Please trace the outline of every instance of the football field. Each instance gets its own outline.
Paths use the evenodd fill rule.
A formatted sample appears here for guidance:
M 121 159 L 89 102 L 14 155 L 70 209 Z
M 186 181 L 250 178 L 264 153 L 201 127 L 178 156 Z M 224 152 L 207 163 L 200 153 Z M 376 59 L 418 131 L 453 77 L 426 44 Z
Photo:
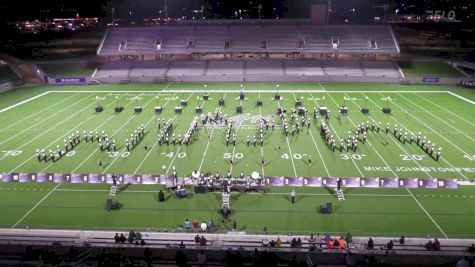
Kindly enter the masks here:
M 2 126 L 0 130 L 0 171 L 3 177 L 25 177 L 60 174 L 67 177 L 89 175 L 77 184 L 65 179 L 60 183 L 44 182 L 0 183 L 0 226 L 5 227 L 25 227 L 99 229 L 169 229 L 184 223 L 184 219 L 215 220 L 220 231 L 230 230 L 230 221 L 236 220 L 241 231 L 258 232 L 265 226 L 272 232 L 337 232 L 350 231 L 357 235 L 432 235 L 442 237 L 475 237 L 475 232 L 471 226 L 475 221 L 475 186 L 461 185 L 458 189 L 394 188 L 345 188 L 346 201 L 338 201 L 326 187 L 297 187 L 297 204 L 289 204 L 290 186 L 273 187 L 265 194 L 233 194 L 231 201 L 232 214 L 229 220 L 219 219 L 220 196 L 214 193 L 203 195 L 190 194 L 187 199 L 177 199 L 171 194 L 165 204 L 157 204 L 156 193 L 163 185 L 142 183 L 147 176 L 170 174 L 175 167 L 179 176 L 188 176 L 195 170 L 207 173 L 224 175 L 229 171 L 234 176 L 256 172 L 265 177 L 320 177 L 418 179 L 456 179 L 463 184 L 473 181 L 475 174 L 475 95 L 474 91 L 435 86 L 367 85 L 362 84 L 282 84 L 279 90 L 281 101 L 274 100 L 275 84 L 245 84 L 243 101 L 239 99 L 239 84 L 210 84 L 207 88 L 209 100 L 203 101 L 203 84 L 66 86 L 62 87 L 26 88 L 3 94 L 0 100 Z M 201 118 L 195 111 L 196 106 L 202 107 L 204 114 L 220 111 L 235 125 L 236 144 L 225 145 L 226 126 L 220 123 L 200 124 L 189 145 L 158 144 L 157 119 L 173 121 L 172 134 L 183 136 L 195 117 Z M 110 187 L 92 178 L 111 173 L 132 176 L 135 184 L 128 186 L 117 197 L 124 208 L 118 212 L 107 212 L 104 206 Z M 308 111 L 310 126 L 304 125 L 298 133 L 285 135 L 277 111 L 280 106 L 285 107 L 291 127 L 290 112 L 298 98 Z M 372 125 L 373 121 L 381 124 L 381 130 L 368 130 L 366 142 L 359 142 L 356 151 L 340 150 L 340 139 L 347 140 L 349 130 L 353 136 L 356 126 L 363 124 Z M 64 151 L 64 140 L 76 131 L 80 133 L 81 142 L 56 161 L 37 161 L 35 150 L 56 151 L 58 145 Z M 104 132 L 117 143 L 116 151 L 100 151 L 97 142 L 84 142 L 83 131 Z M 336 142 L 336 150 L 332 150 L 319 129 L 324 116 L 313 119 L 313 109 L 325 107 L 332 112 L 327 125 Z M 411 133 L 419 133 L 443 152 L 439 160 L 410 139 Z M 275 130 L 265 130 L 263 145 L 253 143 L 253 135 L 257 136 L 261 120 L 275 121 Z M 124 141 L 142 124 L 145 129 L 144 137 L 128 152 Z M 317 206 L 329 201 L 333 202 L 335 213 L 330 216 L 318 215 Z M 392 133 L 396 126 L 409 134 L 406 142 Z M 174 113 L 183 98 L 189 101 L 181 113 Z M 338 118 L 338 109 L 344 104 L 349 113 Z M 105 110 L 97 114 L 94 109 L 98 102 Z M 116 106 L 124 106 L 124 110 L 118 114 L 113 111 Z M 390 115 L 381 112 L 384 106 L 392 109 Z M 140 114 L 133 111 L 136 105 L 144 108 Z M 154 110 L 157 105 L 164 108 L 159 115 Z M 370 110 L 367 116 L 360 111 L 364 106 Z M 242 105 L 243 112 L 238 114 L 235 108 Z M 218 105 L 218 99 L 224 99 L 225 106 Z M 389 134 L 384 133 L 388 122 L 390 126 Z M 256 105 L 259 98 L 263 106 Z M 252 142 L 246 144 L 247 135 Z M 424 187 L 418 183 L 414 187 Z

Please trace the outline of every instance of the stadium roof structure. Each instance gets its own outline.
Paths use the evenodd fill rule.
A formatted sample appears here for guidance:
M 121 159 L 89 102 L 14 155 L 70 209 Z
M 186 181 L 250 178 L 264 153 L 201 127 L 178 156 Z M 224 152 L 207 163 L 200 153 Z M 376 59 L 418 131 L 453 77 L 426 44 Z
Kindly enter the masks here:
M 152 27 L 112 27 L 106 32 L 102 42 L 97 51 L 98 56 L 129 56 L 173 54 L 259 53 L 318 53 L 329 54 L 338 53 L 361 54 L 396 54 L 400 52 L 398 43 L 390 26 L 384 25 L 325 25 L 299 24 L 287 25 L 283 24 L 267 25 L 228 25 L 211 24 L 207 25 L 164 25 Z

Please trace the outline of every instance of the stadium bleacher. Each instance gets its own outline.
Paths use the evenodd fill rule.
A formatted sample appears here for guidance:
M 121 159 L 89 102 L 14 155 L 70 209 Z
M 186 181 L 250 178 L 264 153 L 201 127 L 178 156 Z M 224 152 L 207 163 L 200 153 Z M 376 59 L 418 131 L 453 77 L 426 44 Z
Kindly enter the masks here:
M 362 26 L 346 25 L 282 25 L 276 26 L 254 25 L 213 25 L 209 26 L 169 26 L 125 28 L 112 28 L 108 31 L 103 43 L 97 54 L 101 56 L 126 55 L 187 54 L 193 53 L 254 52 L 281 52 L 285 53 L 300 52 L 315 52 L 328 53 L 333 51 L 355 53 L 362 53 L 366 52 L 388 54 L 398 53 L 399 49 L 396 41 L 389 26 L 369 25 Z M 332 41 L 340 43 L 337 48 L 332 48 Z M 120 50 L 121 43 L 126 44 L 125 49 Z M 371 47 L 370 41 L 374 41 L 377 46 Z M 301 41 L 305 44 L 301 47 L 297 44 Z M 157 41 L 160 45 L 160 49 L 157 49 Z M 229 42 L 229 47 L 225 46 L 226 42 Z

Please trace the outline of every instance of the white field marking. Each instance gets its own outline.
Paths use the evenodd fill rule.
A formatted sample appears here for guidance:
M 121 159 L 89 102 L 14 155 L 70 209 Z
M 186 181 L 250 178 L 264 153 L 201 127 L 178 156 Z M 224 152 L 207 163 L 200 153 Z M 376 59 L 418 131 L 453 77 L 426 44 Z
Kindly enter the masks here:
M 392 116 L 389 117 L 391 118 L 400 125 L 409 130 L 409 128 L 407 127 L 399 121 Z M 443 157 L 440 158 L 450 166 L 456 170 L 457 170 L 454 166 Z M 370 101 L 380 109 L 383 108 L 380 106 L 370 98 L 369 99 Z M 459 174 L 467 180 L 469 179 L 460 171 L 458 171 Z M 412 157 L 410 157 L 414 163 L 415 162 L 420 168 L 421 166 L 417 163 L 419 162 L 415 161 Z M 395 142 L 398 146 L 400 146 L 397 139 Z M 430 178 L 431 176 L 430 174 L 426 172 L 429 176 Z M 406 151 L 405 153 L 408 155 L 409 155 Z M 364 93 L 363 95 L 365 96 Z M 403 150 L 404 152 L 404 149 Z
M 432 116 L 441 121 L 445 124 L 449 126 L 455 130 L 462 134 L 468 138 L 473 141 L 475 141 L 475 139 L 474 139 L 468 135 L 461 131 L 457 128 L 451 124 L 447 123 L 446 121 L 435 115 L 431 112 L 427 112 L 427 111 L 424 113 L 428 113 Z M 423 107 L 422 107 L 416 103 L 405 97 L 399 94 L 397 95 L 399 95 L 407 101 L 416 106 L 422 110 L 425 111 Z
M 27 142 L 23 144 L 14 150 L 19 150 L 30 143 L 47 133 L 51 131 L 56 127 L 61 124 L 67 121 L 74 116 L 75 116 L 84 110 L 88 108 L 89 108 L 89 106 L 94 104 L 95 103 L 90 103 L 92 104 L 88 105 L 82 109 L 77 112 L 75 112 L 71 115 L 67 117 L 66 118 L 45 131 L 31 139 Z M 0 161 L 6 158 L 8 156 L 6 155 L 1 158 L 0 157 Z
M 286 89 L 288 90 L 279 89 L 280 93 L 340 93 L 452 93 L 446 90 L 430 91 L 412 91 L 390 90 L 377 90 L 373 91 L 355 90 L 354 91 L 350 90 L 333 91 L 319 90 L 310 89 L 308 90 L 298 90 Z M 135 91 L 127 90 L 86 90 L 76 90 L 66 91 L 57 90 L 48 92 L 53 93 L 136 93 L 152 93 L 157 91 L 155 90 L 139 90 Z M 242 90 L 238 89 L 220 90 L 188 89 L 182 89 L 178 90 L 160 90 L 160 92 L 165 93 L 207 93 L 240 93 Z M 251 93 L 275 93 L 271 90 L 246 89 L 245 93 L 246 92 Z M 457 97 L 461 97 L 457 95 Z M 469 101 L 471 100 L 465 99 Z
M 87 157 L 78 165 L 76 167 L 71 173 L 75 173 L 82 165 L 98 151 L 98 149 L 96 149 Z M 119 127 L 109 138 L 109 139 L 113 137 L 115 135 L 126 125 L 135 117 L 135 114 L 133 114 L 127 121 L 123 122 L 122 126 Z M 151 100 L 147 102 L 144 106 L 144 108 L 154 100 L 154 98 L 151 98 Z M 120 157 L 116 157 L 113 161 L 115 161 L 115 160 Z M 130 101 L 129 104 L 133 102 L 135 101 Z M 108 168 L 110 166 L 109 164 Z M 108 169 L 107 167 L 106 169 Z M 104 173 L 103 171 L 102 173 Z M 152 118 L 153 120 L 153 117 Z
M 428 217 L 439 230 L 447 240 L 448 237 L 444 231 L 422 205 L 414 196 L 410 190 L 406 188 L 406 190 L 413 198 L 420 207 Z M 378 150 L 374 150 L 385 164 L 390 168 L 389 166 L 384 159 L 377 151 Z M 406 150 L 396 141 L 396 144 L 407 154 L 408 154 Z M 417 161 L 415 161 L 411 156 L 412 161 L 415 163 L 422 169 L 422 168 Z M 361 109 L 361 108 L 354 100 L 350 100 L 359 108 L 357 109 Z M 392 173 L 394 174 L 396 178 L 399 178 L 395 172 L 391 169 Z M 335 104 L 337 104 L 336 103 L 330 95 L 329 96 Z M 432 177 L 430 174 L 426 172 L 426 175 L 427 173 L 431 179 Z M 350 122 L 355 126 L 351 120 L 350 118 Z M 374 120 L 375 119 L 370 116 L 369 117 Z
M 372 149 L 370 150 L 374 151 L 386 166 L 387 167 L 388 167 L 396 178 L 398 178 L 397 174 L 394 171 L 389 165 L 386 161 L 380 154 L 376 149 Z M 334 104 L 338 106 L 337 102 L 332 98 L 330 94 L 328 94 L 328 95 Z M 356 125 L 348 116 L 348 118 L 350 122 L 353 126 L 354 127 L 356 127 Z M 367 141 L 370 146 L 372 146 L 371 142 L 368 139 Z M 350 100 L 353 101 L 358 107 L 358 109 L 360 109 L 359 104 L 358 106 L 354 100 Z M 346 93 L 345 96 L 347 96 Z M 352 158 L 351 156 L 350 158 Z
M 309 129 L 309 132 L 311 136 L 313 142 L 318 153 L 320 158 L 322 161 L 324 167 L 328 176 L 330 177 L 331 176 L 325 162 L 324 158 L 323 158 L 321 153 L 316 143 L 315 139 L 313 135 L 312 130 Z M 294 93 L 292 93 L 294 97 L 295 100 L 297 100 Z M 311 95 L 314 100 L 315 102 L 315 100 L 312 95 Z
M 53 107 L 73 97 L 77 95 L 77 93 L 73 95 L 63 99 L 60 101 L 56 102 L 56 103 L 41 110 L 37 111 L 30 115 L 22 119 L 7 127 L 0 129 L 0 132 L 2 132 L 13 127 L 14 126 L 21 123 L 26 120 L 32 118 L 30 117 L 36 116 L 40 113 Z
M 264 155 L 263 146 L 260 146 L 261 158 L 262 160 L 264 157 Z M 262 177 L 265 177 L 264 170 L 264 165 L 261 164 L 261 167 Z M 262 119 L 262 109 L 260 105 L 259 107 L 259 114 Z M 261 99 L 261 94 L 259 91 L 259 99 Z
M 448 238 L 448 237 L 446 233 L 443 230 L 437 223 L 433 218 L 422 205 L 416 198 L 409 189 L 406 188 L 406 190 L 412 197 L 415 201 L 429 218 L 439 230 L 443 235 L 447 240 Z
M 112 119 L 113 118 L 112 116 L 110 117 L 104 121 L 98 126 L 92 130 L 93 132 L 99 129 L 100 129 L 100 127 Z M 40 172 L 45 172 L 48 168 L 52 166 L 55 163 L 51 163 Z M 134 102 L 132 101 L 131 101 L 126 105 L 124 106 L 126 107 L 132 103 Z M 108 106 L 112 105 L 113 104 L 109 104 Z
M 210 132 L 210 137 L 207 144 L 203 154 L 201 162 L 199 167 L 198 172 L 200 172 L 206 156 L 207 155 L 207 151 L 210 143 L 213 136 L 214 131 L 216 128 L 217 127 L 212 127 L 211 134 Z M 223 100 L 225 99 L 227 92 L 225 92 L 223 96 Z M 219 113 L 221 110 L 222 106 L 219 107 Z
M 53 112 L 52 114 L 42 119 L 31 126 L 19 132 L 0 142 L 0 145 L 5 144 L 3 143 L 7 142 L 21 134 L 27 131 L 31 130 L 36 126 L 53 117 L 70 108 L 76 104 L 78 104 L 88 99 L 88 97 L 85 97 L 85 98 L 81 100 L 70 106 L 64 108 L 58 111 Z M 39 113 L 35 112 L 34 115 L 35 115 Z
M 286 136 L 286 142 L 289 150 L 290 156 L 291 161 L 294 172 L 295 177 L 298 177 L 295 165 L 294 163 L 293 154 L 291 150 L 291 149 L 288 136 Z M 278 104 L 279 102 L 279 106 L 281 106 L 281 101 L 279 98 Z
M 20 222 L 24 219 L 37 207 L 53 193 L 61 184 L 62 183 L 59 183 L 50 191 L 34 206 L 22 217 L 13 225 L 12 224 L 11 229 L 15 228 Z
M 448 91 L 446 92 L 456 97 L 469 103 L 473 105 L 475 105 L 475 101 L 473 101 L 457 94 L 450 91 Z M 417 93 L 419 93 L 418 91 Z
M 436 103 L 425 97 L 418 94 L 418 93 L 414 93 L 418 96 L 428 102 L 435 106 L 436 106 L 444 110 L 458 118 L 469 124 L 473 126 L 475 126 L 475 123 L 464 118 L 454 112 L 453 112 L 442 106 Z
M 323 91 L 327 91 L 325 89 L 320 82 L 318 84 Z
M 135 170 L 133 174 L 135 175 L 141 167 L 150 154 L 153 150 L 157 143 L 158 142 L 154 142 L 154 143 L 147 154 L 146 155 Z M 170 98 L 165 104 L 164 102 L 163 109 L 172 99 Z M 172 118 L 173 121 L 176 116 L 176 115 Z M 173 95 L 174 96 L 176 93 Z
M 173 164 L 173 163 L 178 155 L 178 154 L 180 151 L 182 147 L 182 145 L 179 145 L 179 146 L 176 152 L 175 153 L 173 158 L 168 167 L 166 171 L 166 173 L 167 175 L 169 171 Z M 190 99 L 193 94 L 192 92 L 191 95 L 188 97 L 187 102 Z M 204 101 L 204 102 L 201 106 L 203 107 L 206 102 L 207 102 L 209 101 Z
M 103 174 L 112 166 L 119 157 L 115 157 L 110 164 L 106 167 L 102 173 Z M 144 128 L 148 127 L 148 126 L 152 121 L 152 120 L 156 118 L 155 116 L 151 116 L 153 117 L 145 124 Z M 119 154 L 123 153 L 126 149 L 126 147 L 124 147 L 120 152 Z M 172 99 L 170 99 L 165 103 L 167 104 Z M 150 101 L 145 105 L 146 107 L 150 102 Z M 175 119 L 176 115 L 173 117 L 173 121 Z M 155 141 L 154 144 L 152 147 L 157 143 Z M 127 121 L 125 124 L 126 124 L 129 122 Z M 190 96 L 191 98 L 191 95 Z M 130 119 L 129 120 L 130 122 Z
M 352 156 L 349 157 L 352 162 L 356 168 L 359 173 L 361 177 L 364 177 L 364 175 L 357 164 L 356 163 Z M 330 127 L 333 131 L 338 139 L 341 139 L 338 133 L 334 128 L 331 123 L 329 123 L 327 124 L 331 126 Z M 310 92 L 310 94 L 312 97 L 315 103 L 318 105 L 318 104 L 316 100 L 312 94 Z M 322 120 L 324 119 L 323 117 Z
M 468 155 L 470 154 L 466 152 L 449 140 L 442 135 L 440 134 L 428 125 L 423 121 L 418 118 L 412 114 L 411 113 L 407 113 L 411 116 L 424 125 L 429 129 L 446 141 L 459 150 L 460 150 L 463 154 Z M 403 109 L 402 107 L 395 102 L 393 102 L 395 105 L 401 109 Z M 383 96 L 382 93 L 381 95 Z
M 29 102 L 33 100 L 48 94 L 51 92 L 49 91 L 43 93 L 30 98 L 22 101 L 10 106 L 0 110 L 0 113 L 2 113 L 9 110 L 21 105 Z

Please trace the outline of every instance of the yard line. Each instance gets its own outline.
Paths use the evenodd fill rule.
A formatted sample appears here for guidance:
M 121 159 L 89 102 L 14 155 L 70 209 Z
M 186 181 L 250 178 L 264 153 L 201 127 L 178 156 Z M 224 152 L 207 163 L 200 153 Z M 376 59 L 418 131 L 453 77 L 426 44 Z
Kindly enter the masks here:
M 469 179 L 461 172 L 461 171 L 456 168 L 447 160 L 443 157 L 440 158 L 450 166 L 456 170 L 459 174 L 467 180 Z M 411 130 L 399 121 L 392 116 L 388 116 L 391 118 L 400 125 L 407 129 L 407 130 Z M 382 107 L 380 106 L 370 98 L 368 98 L 370 101 L 380 109 L 382 109 Z M 412 160 L 413 161 L 421 168 L 421 166 L 411 157 L 410 157 Z M 400 146 L 397 139 L 395 143 L 399 146 Z M 408 153 L 403 149 L 404 152 L 408 155 L 410 154 Z M 432 176 L 426 172 L 429 176 L 430 177 Z M 365 97 L 367 96 L 363 94 Z M 394 140 L 394 137 L 393 138 Z
M 34 206 L 22 217 L 12 226 L 11 225 L 11 229 L 15 228 L 19 223 L 23 220 L 35 209 L 45 200 L 62 184 L 60 183 L 59 183 L 50 191 Z
M 313 142 L 316 148 L 320 158 L 322 161 L 324 167 L 329 178 L 331 176 L 325 162 L 319 149 L 314 138 L 313 134 L 311 129 L 309 129 L 309 132 L 311 136 Z M 297 98 L 296 98 L 294 93 L 292 93 L 294 97 L 294 100 L 297 100 Z
M 417 199 L 415 198 L 410 190 L 406 188 L 406 190 L 413 198 L 420 207 L 428 217 L 438 229 L 444 236 L 445 238 L 449 238 L 448 237 L 441 227 L 438 224 Z M 376 149 L 374 149 L 374 150 L 387 167 L 389 167 L 396 178 L 399 178 L 397 174 L 389 166 L 382 156 L 378 153 Z M 361 107 L 354 100 L 350 100 L 359 108 L 357 109 L 361 109 Z M 406 150 L 402 147 L 396 142 L 401 149 L 407 154 L 408 154 Z M 414 163 L 415 163 L 422 169 L 418 162 L 411 158 Z M 332 97 L 328 94 L 334 103 L 336 104 Z M 429 176 L 431 179 L 432 177 L 430 174 L 426 172 Z M 350 118 L 350 122 L 355 126 L 351 120 Z M 370 116 L 368 116 L 372 119 L 375 119 Z M 368 144 L 370 144 L 369 142 L 368 140 Z M 347 96 L 347 94 L 344 95 Z
M 154 143 L 149 151 L 144 158 L 140 163 L 136 169 L 135 170 L 133 174 L 135 175 L 141 167 L 150 154 L 153 150 L 157 143 L 158 142 L 154 142 Z M 171 101 L 176 94 L 176 93 L 172 95 L 163 106 L 163 108 Z M 175 117 L 173 117 L 172 119 L 173 121 Z
M 110 164 L 106 167 L 102 173 L 103 174 L 110 168 L 119 157 L 115 157 Z M 145 124 L 144 128 L 146 128 L 152 121 L 155 117 L 156 116 L 152 116 L 152 118 Z M 172 97 L 164 104 L 166 105 L 174 97 Z M 124 146 L 124 148 L 120 153 L 124 152 L 126 148 Z M 151 151 L 154 145 L 155 147 L 156 142 L 155 142 L 151 149 Z M 172 120 L 177 116 L 175 115 Z M 192 96 L 190 94 L 190 97 L 188 99 Z M 149 103 L 145 104 L 148 105 L 148 104 Z
M 17 169 L 22 166 L 30 160 L 36 157 L 34 155 L 29 158 L 25 160 L 25 161 L 18 165 L 12 170 L 9 172 L 12 172 L 16 170 Z M 65 136 L 61 136 L 49 144 L 45 147 L 43 148 L 45 149 L 50 146 L 57 142 L 58 140 L 62 139 L 62 138 L 67 135 L 63 135 Z M 90 117 L 82 121 L 80 124 L 76 125 L 76 129 L 80 126 L 86 122 L 90 119 L 94 117 L 94 115 L 91 115 Z M 116 103 L 114 102 L 113 102 L 106 106 L 107 107 L 108 107 Z
M 409 189 L 406 188 L 406 190 L 412 197 L 415 201 L 425 213 L 439 230 L 444 236 L 447 240 L 449 238 L 448 236 L 443 230 L 437 223 L 433 218 L 422 205 L 416 198 Z
M 5 144 L 3 143 L 7 142 L 21 134 L 28 131 L 32 129 L 39 124 L 40 124 L 49 119 L 72 107 L 73 105 L 66 107 L 58 111 L 54 112 L 50 115 L 42 119 L 28 128 L 24 129 L 16 134 L 11 136 L 7 139 L 0 142 L 0 145 Z M 74 104 L 78 104 L 88 99 L 90 97 L 88 96 L 77 102 Z M 32 115 L 36 115 L 39 113 L 37 112 L 36 112 Z
M 396 173 L 394 171 L 388 164 L 384 159 L 379 153 L 376 149 L 372 149 L 379 157 L 386 166 L 391 169 L 391 172 L 397 177 L 398 177 Z M 329 93 L 326 94 L 330 97 L 330 98 L 334 104 L 338 106 L 338 104 L 337 103 Z M 356 124 L 351 120 L 349 116 L 347 117 L 350 122 L 353 126 L 354 127 L 356 127 Z M 368 139 L 367 141 L 368 145 L 372 146 L 371 142 Z M 355 101 L 355 104 L 359 107 Z M 352 158 L 351 156 L 350 158 Z M 345 95 L 346 97 L 346 94 Z
M 446 91 L 446 93 L 450 94 L 456 97 L 469 103 L 473 105 L 475 105 L 475 102 L 459 95 L 450 91 Z
M 428 128 L 429 129 L 452 145 L 466 155 L 468 155 L 470 154 L 466 152 L 456 145 L 442 135 L 440 134 L 424 122 L 412 114 L 410 113 L 408 113 L 409 115 L 413 117 Z M 403 110 L 403 108 L 395 102 L 391 102 L 395 105 L 402 110 Z M 384 95 L 380 94 L 380 95 L 384 97 Z
M 295 165 L 293 158 L 293 153 L 292 153 L 290 145 L 288 136 L 286 136 L 286 142 L 289 150 L 290 156 L 291 161 L 294 172 L 295 177 L 298 177 Z M 281 106 L 281 102 L 279 97 L 278 103 L 279 107 Z M 282 121 L 281 122 L 282 124 Z
M 30 98 L 5 108 L 1 110 L 0 109 L 0 113 L 2 113 L 16 107 L 29 102 L 33 100 L 48 94 L 51 92 L 49 91 L 43 93 Z
M 315 93 L 323 93 L 327 92 L 336 93 L 412 93 L 416 92 L 421 93 L 448 93 L 458 97 L 462 99 L 462 97 L 451 92 L 446 90 L 422 91 L 385 90 L 376 90 L 372 91 L 364 90 L 342 90 L 334 91 L 320 90 L 310 89 L 306 90 L 286 89 L 279 89 L 279 93 L 306 93 L 310 92 Z M 155 91 L 149 90 L 132 90 L 134 91 L 128 90 L 73 90 L 69 91 L 61 90 L 57 90 L 55 91 L 50 91 L 50 93 L 135 93 L 152 93 Z M 239 93 L 242 91 L 238 89 L 211 90 L 208 88 L 207 90 L 203 89 L 183 89 L 165 90 L 161 90 L 162 93 L 184 93 L 182 92 L 191 93 L 191 92 L 198 93 L 207 93 L 205 92 L 214 93 Z M 251 93 L 256 93 L 260 92 L 265 93 L 273 92 L 272 90 L 252 89 L 246 89 L 246 92 Z M 466 102 L 471 100 L 465 99 Z M 475 102 L 470 102 L 474 104 Z
M 349 156 L 350 159 L 358 171 L 361 177 L 364 177 L 364 175 L 357 164 L 356 163 L 352 156 Z M 341 139 L 338 133 L 334 128 L 331 123 L 328 123 L 338 139 Z M 314 96 L 310 93 L 311 96 L 315 103 L 318 105 L 318 104 Z M 348 151 L 347 154 L 349 154 Z M 323 121 L 323 118 L 322 119 Z
M 210 137 L 207 144 L 204 152 L 202 158 L 198 171 L 199 172 L 200 172 L 205 158 L 207 153 L 208 148 L 212 138 L 214 131 L 217 128 L 214 126 L 211 131 L 210 136 Z M 225 99 L 227 92 L 225 92 L 223 96 L 223 100 Z M 222 106 L 219 107 L 219 113 L 221 110 Z
M 263 146 L 260 146 L 261 156 L 262 160 L 264 157 Z M 260 177 L 265 177 L 264 170 L 264 164 L 262 164 L 261 168 L 262 176 Z M 261 120 L 262 118 L 262 110 L 260 105 L 259 107 L 259 113 Z M 261 99 L 261 94 L 259 91 L 259 99 Z
M 234 159 L 236 146 L 234 145 L 233 147 L 231 159 L 233 160 L 233 163 L 231 164 L 229 172 L 232 174 L 232 172 L 234 164 Z M 238 128 L 236 124 L 236 130 L 235 134 L 237 139 L 239 129 L 240 129 L 240 127 Z M 239 106 L 242 106 L 242 101 L 244 100 L 240 99 L 239 102 Z
M 441 108 L 446 111 L 458 118 L 469 124 L 473 126 L 475 126 L 475 123 L 466 119 L 465 119 L 459 115 L 438 104 L 423 96 L 418 94 L 419 93 L 415 93 L 415 95 L 416 95 L 428 102 L 440 108 Z
M 82 109 L 77 112 L 74 113 L 58 123 L 53 126 L 49 129 L 31 139 L 27 142 L 23 144 L 14 150 L 18 150 L 21 148 L 22 148 L 40 137 L 49 132 L 56 127 L 61 124 L 67 121 L 74 116 L 75 116 L 80 113 L 84 110 L 88 108 L 89 108 L 89 106 L 94 104 L 95 103 L 90 103 L 92 104 L 88 105 Z M 8 156 L 6 155 L 1 158 L 0 157 L 0 161 L 6 158 Z
M 168 167 L 165 173 L 165 174 L 169 174 L 168 173 L 173 164 L 173 162 L 174 162 L 182 147 L 182 144 L 180 144 L 179 147 L 175 153 L 173 158 Z M 187 100 L 190 99 L 193 94 L 192 92 L 191 94 L 188 98 Z M 203 108 L 204 104 L 208 101 L 203 101 L 205 102 L 201 105 Z
M 113 137 L 115 135 L 126 125 L 134 118 L 135 114 L 133 114 L 127 121 L 122 124 L 109 138 Z M 98 150 L 95 150 L 78 165 L 76 167 L 71 173 L 73 173 L 79 169 L 85 162 L 95 154 Z M 144 108 L 154 100 L 156 98 L 150 98 L 152 99 L 145 104 Z M 112 161 L 114 162 L 118 157 L 118 156 Z M 108 165 L 107 170 L 109 167 Z M 131 102 L 133 102 L 132 100 Z M 103 171 L 102 173 L 104 173 Z M 153 117 L 152 118 L 153 120 Z
M 405 97 L 399 94 L 397 95 L 399 95 L 407 101 L 418 107 L 422 110 L 441 121 L 445 124 L 449 126 L 460 133 L 464 135 L 468 138 L 473 141 L 475 141 L 475 139 L 474 139 L 468 135 L 461 131 L 457 128 L 451 124 L 447 123 L 446 121 L 435 115 L 431 112 L 426 111 L 425 109 L 416 103 Z
M 95 131 L 97 130 L 103 125 L 112 119 L 113 118 L 112 116 L 110 117 L 104 121 L 98 126 L 94 129 L 91 131 Z M 43 169 L 40 173 L 43 173 L 44 172 L 55 163 L 53 162 L 51 163 Z M 131 101 L 126 105 L 124 106 L 126 107 L 132 103 L 134 102 L 132 101 Z
M 36 116 L 40 113 L 53 107 L 79 94 L 77 93 L 73 95 L 63 99 L 61 101 L 57 102 L 56 103 L 41 110 L 37 111 L 30 115 L 22 119 L 7 127 L 0 129 L 0 132 L 2 132 L 13 127 L 14 126 L 21 123 L 26 120 L 34 116 Z

